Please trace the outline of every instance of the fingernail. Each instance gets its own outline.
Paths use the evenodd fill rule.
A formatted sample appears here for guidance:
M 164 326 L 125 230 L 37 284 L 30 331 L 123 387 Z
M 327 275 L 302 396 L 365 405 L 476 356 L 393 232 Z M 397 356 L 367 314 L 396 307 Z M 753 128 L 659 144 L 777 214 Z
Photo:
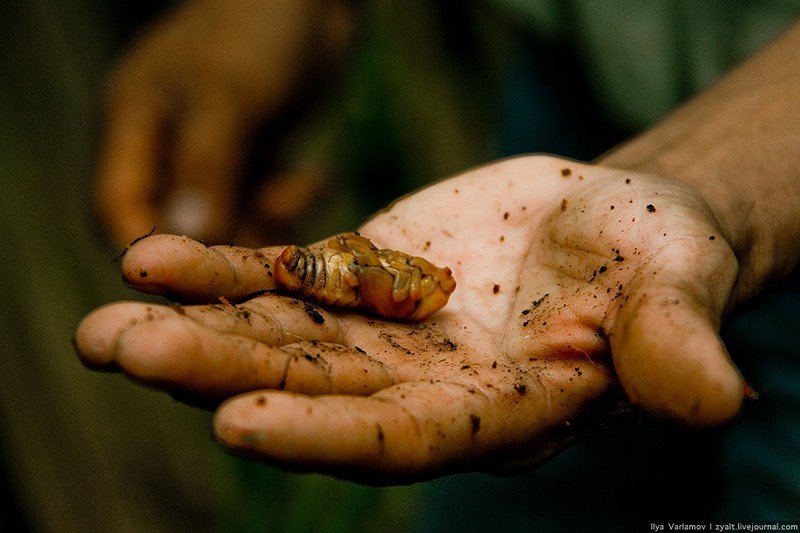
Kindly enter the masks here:
M 209 233 L 210 228 L 212 204 L 208 196 L 200 190 L 189 188 L 183 188 L 175 191 L 168 200 L 164 209 L 164 216 L 167 231 L 196 238 L 201 238 Z

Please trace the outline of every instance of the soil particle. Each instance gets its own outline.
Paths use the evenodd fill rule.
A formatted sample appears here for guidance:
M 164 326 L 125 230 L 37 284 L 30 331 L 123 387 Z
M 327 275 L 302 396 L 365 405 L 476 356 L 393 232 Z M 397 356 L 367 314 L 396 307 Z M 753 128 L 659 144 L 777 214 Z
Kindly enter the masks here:
M 470 419 L 472 436 L 476 434 L 480 431 L 481 425 L 481 418 L 473 413 L 469 415 Z
M 325 320 L 321 313 L 319 312 L 318 308 L 308 302 L 304 302 L 304 310 L 309 317 L 314 323 L 319 324 L 324 324 Z
M 534 309 L 538 307 L 549 295 L 549 293 L 545 293 L 542 297 L 532 303 L 532 305 L 531 309 Z

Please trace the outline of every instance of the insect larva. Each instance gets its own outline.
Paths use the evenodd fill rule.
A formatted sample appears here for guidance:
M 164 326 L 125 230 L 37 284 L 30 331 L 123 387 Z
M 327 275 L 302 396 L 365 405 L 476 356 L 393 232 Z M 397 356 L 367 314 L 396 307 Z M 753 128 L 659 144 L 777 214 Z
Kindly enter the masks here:
M 298 291 L 304 296 L 319 303 L 336 306 L 363 308 L 375 314 L 388 318 L 421 322 L 443 307 L 457 286 L 450 269 L 437 267 L 423 258 L 388 249 L 378 249 L 369 239 L 354 233 L 344 233 L 331 238 L 320 252 L 292 245 L 284 249 L 276 261 L 275 276 L 279 284 L 292 291 Z

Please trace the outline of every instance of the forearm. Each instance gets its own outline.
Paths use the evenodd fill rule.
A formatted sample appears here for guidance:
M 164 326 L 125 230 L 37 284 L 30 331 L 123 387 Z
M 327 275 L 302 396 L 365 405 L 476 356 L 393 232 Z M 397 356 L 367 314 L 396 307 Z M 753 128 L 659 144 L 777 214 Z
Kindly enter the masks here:
M 733 301 L 746 298 L 772 279 L 786 275 L 794 269 L 800 260 L 800 24 L 796 24 L 783 36 L 729 74 L 709 90 L 686 104 L 654 127 L 603 157 L 600 162 L 605 165 L 657 174 L 683 182 L 695 188 L 710 206 L 740 262 L 741 270 Z

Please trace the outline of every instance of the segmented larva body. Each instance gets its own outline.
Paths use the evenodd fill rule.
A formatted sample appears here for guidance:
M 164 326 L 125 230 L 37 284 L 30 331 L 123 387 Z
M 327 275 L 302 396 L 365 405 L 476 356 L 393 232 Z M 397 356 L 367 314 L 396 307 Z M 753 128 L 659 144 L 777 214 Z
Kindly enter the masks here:
M 275 275 L 280 285 L 319 303 L 336 306 L 363 308 L 383 317 L 413 321 L 422 321 L 443 307 L 456 287 L 456 283 L 449 268 L 441 268 L 420 257 L 389 249 L 378 249 L 369 239 L 354 233 L 344 233 L 331 238 L 324 249 L 319 251 L 289 245 L 276 260 Z

